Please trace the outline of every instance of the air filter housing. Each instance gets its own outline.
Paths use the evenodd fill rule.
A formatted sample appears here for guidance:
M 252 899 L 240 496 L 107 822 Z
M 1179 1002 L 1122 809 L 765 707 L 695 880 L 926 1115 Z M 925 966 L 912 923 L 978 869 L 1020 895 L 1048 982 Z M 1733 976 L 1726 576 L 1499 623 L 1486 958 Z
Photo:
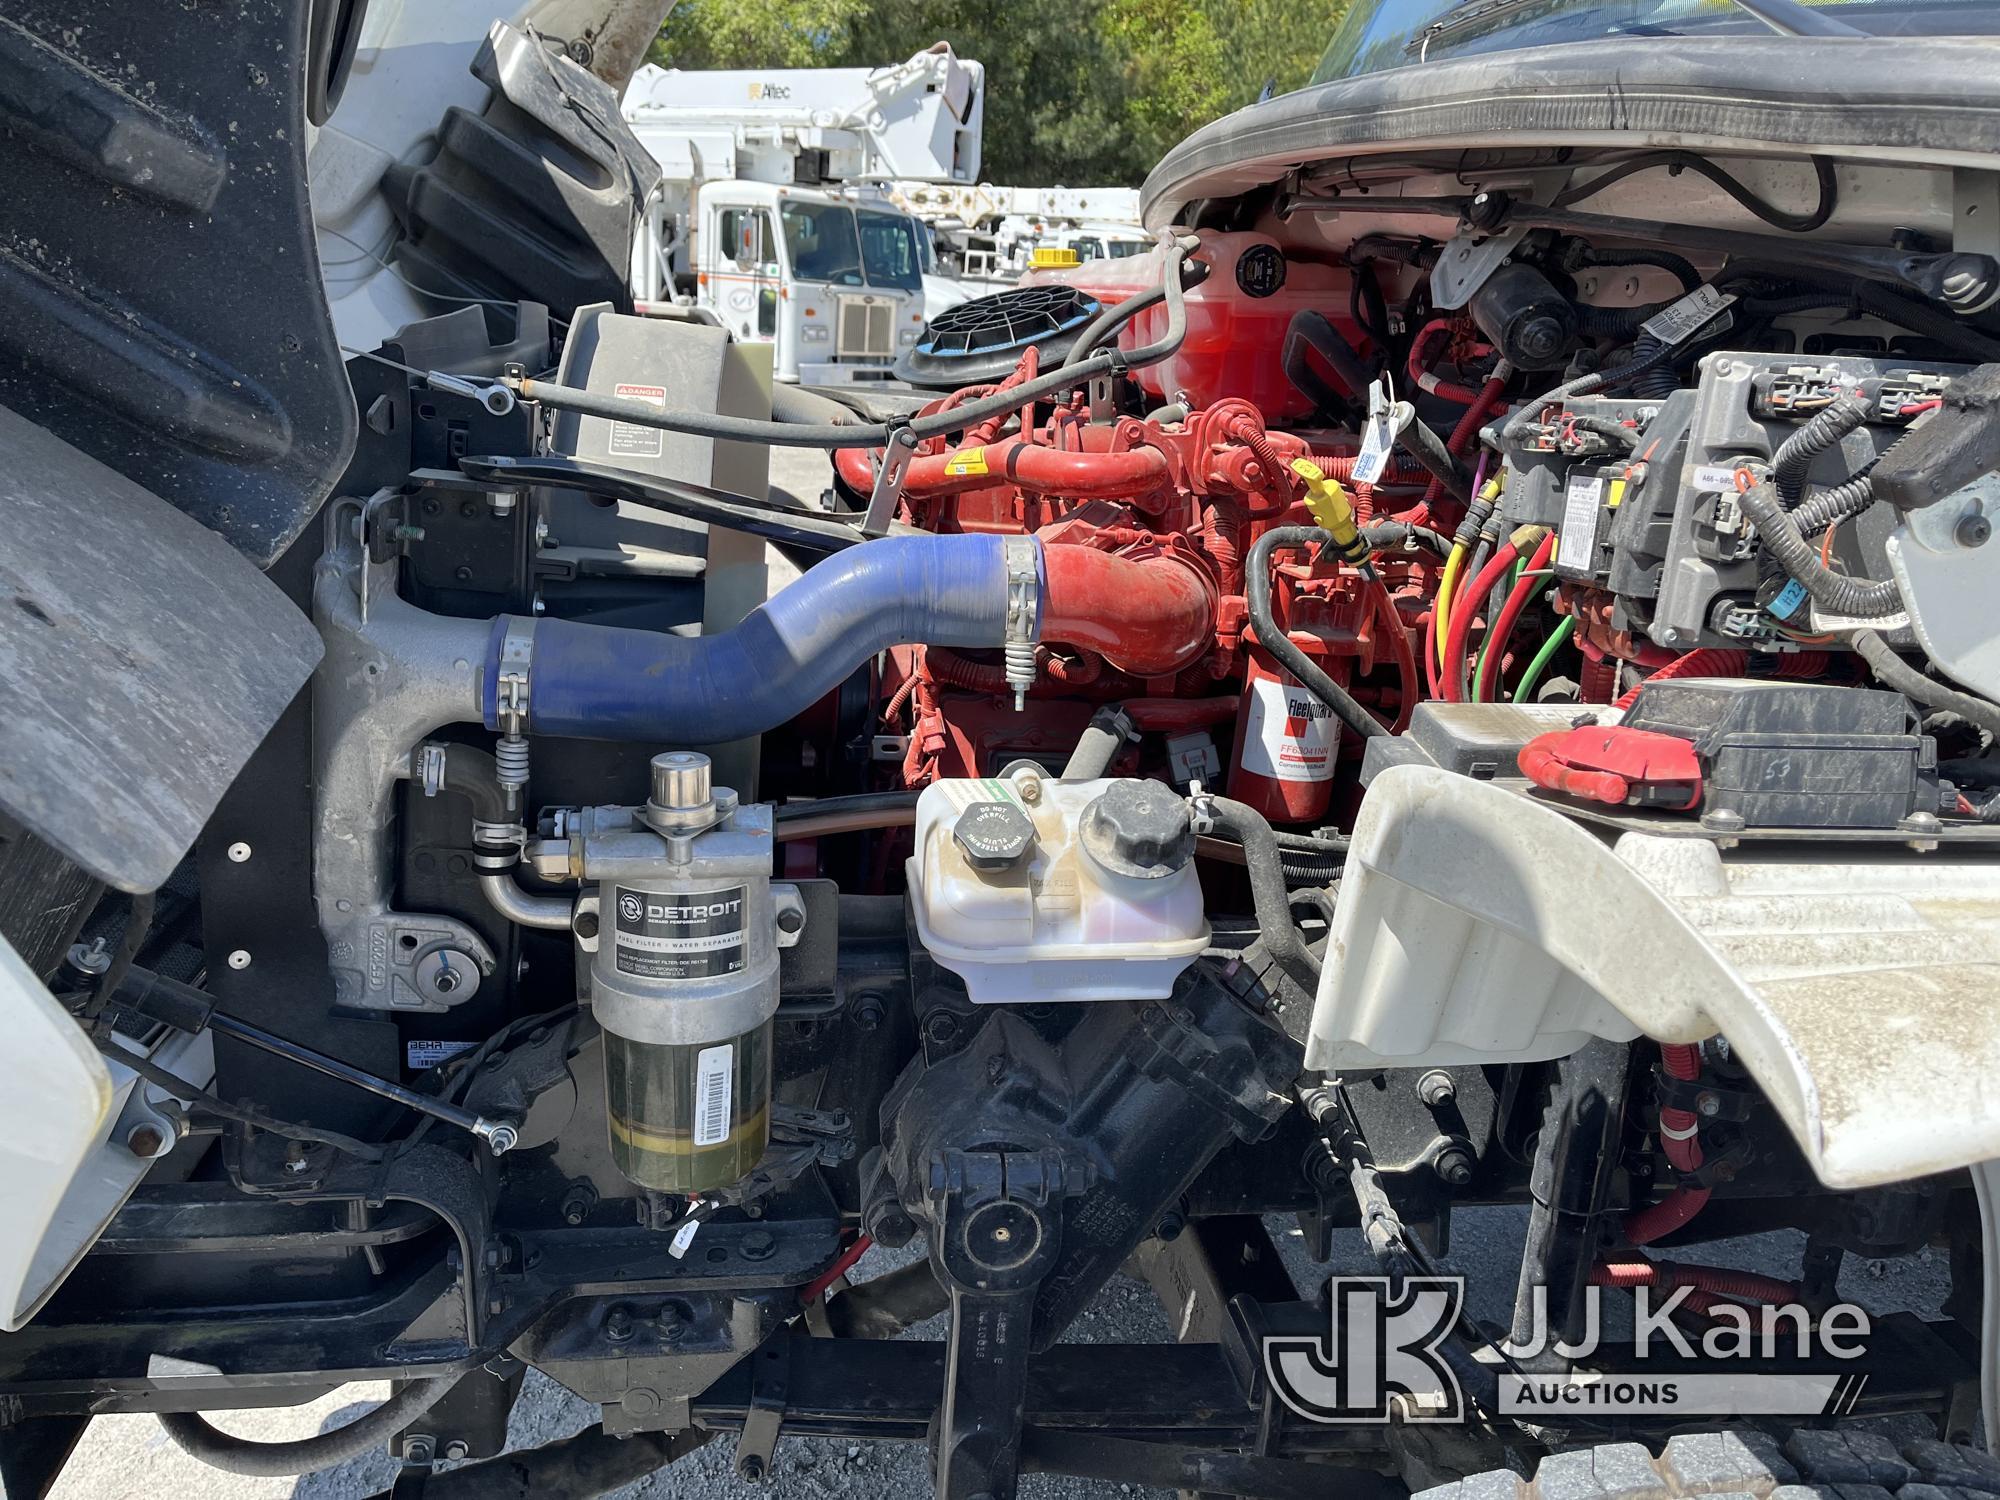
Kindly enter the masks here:
M 903 355 L 896 368 L 897 377 L 921 388 L 949 389 L 996 380 L 1011 372 L 1027 345 L 1038 345 L 1045 361 L 1065 355 L 1078 332 L 1101 310 L 1099 300 L 1074 287 L 1055 283 L 1017 287 L 946 308 L 927 324 L 915 346 Z

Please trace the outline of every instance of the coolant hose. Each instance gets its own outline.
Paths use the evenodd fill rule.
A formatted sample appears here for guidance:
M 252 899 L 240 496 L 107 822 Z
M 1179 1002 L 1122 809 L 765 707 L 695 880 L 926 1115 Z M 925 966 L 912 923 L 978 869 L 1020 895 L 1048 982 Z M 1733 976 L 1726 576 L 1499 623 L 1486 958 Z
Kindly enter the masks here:
M 1245 867 L 1251 888 L 1253 906 L 1266 950 L 1289 978 L 1309 995 L 1318 993 L 1319 970 L 1302 935 L 1291 917 L 1287 873 L 1275 831 L 1261 813 L 1241 802 L 1220 796 L 1201 799 L 1215 831 L 1235 841 L 1243 850 Z
M 995 536 L 895 536 L 872 540 L 825 559 L 726 632 L 693 639 L 652 631 L 503 616 L 494 622 L 480 688 L 487 727 L 498 728 L 494 690 L 509 634 L 531 632 L 528 726 L 535 733 L 589 738 L 715 744 L 766 731 L 804 711 L 868 658 L 894 645 L 923 643 L 959 647 L 998 647 L 1006 644 L 1009 594 L 1007 539 Z
M 226 1472 L 251 1477 L 291 1477 L 335 1466 L 383 1444 L 397 1431 L 436 1405 L 458 1381 L 458 1375 L 412 1381 L 377 1407 L 337 1430 L 294 1441 L 265 1442 L 240 1438 L 218 1430 L 196 1412 L 161 1413 L 158 1420 L 170 1439 L 193 1458 Z

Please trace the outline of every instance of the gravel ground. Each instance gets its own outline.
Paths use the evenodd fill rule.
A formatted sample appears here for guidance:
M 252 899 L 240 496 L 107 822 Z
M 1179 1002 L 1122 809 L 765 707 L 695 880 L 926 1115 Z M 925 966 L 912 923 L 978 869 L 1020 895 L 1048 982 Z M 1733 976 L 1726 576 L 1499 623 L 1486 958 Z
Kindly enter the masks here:
M 234 1500 L 295 1496 L 299 1500 L 358 1500 L 389 1488 L 397 1466 L 381 1452 L 299 1480 L 241 1478 L 208 1469 L 177 1451 L 149 1416 L 110 1416 L 93 1423 L 50 1500 L 113 1500 L 176 1494 Z M 766 1494 L 773 1500 L 852 1500 L 929 1493 L 924 1450 L 915 1444 L 857 1444 L 834 1439 L 780 1438 Z M 1504 1321 L 1511 1302 L 1525 1219 L 1520 1209 L 1479 1209 L 1456 1215 L 1450 1268 L 1469 1276 L 1474 1316 Z M 1930 1254 L 1889 1262 L 1848 1259 L 1842 1294 L 1877 1313 L 1909 1311 L 1935 1315 L 1949 1287 L 1945 1256 Z M 306 1406 L 218 1415 L 219 1425 L 234 1433 L 267 1441 L 302 1437 L 344 1424 L 387 1394 L 386 1384 L 353 1384 Z M 1120 1277 L 1111 1283 L 1068 1333 L 1066 1342 L 1170 1342 L 1171 1333 L 1158 1303 L 1145 1285 Z M 531 1370 L 510 1423 L 510 1449 L 537 1447 L 595 1424 L 598 1409 Z M 733 1477 L 733 1441 L 724 1436 L 646 1480 L 616 1492 L 617 1496 L 709 1497 L 742 1492 Z M 1777 1234 L 1703 1248 L 1703 1261 L 1780 1275 L 1796 1274 L 1804 1236 Z M 1308 1291 L 1326 1274 L 1370 1272 L 1356 1237 L 1345 1235 L 1328 1267 L 1310 1263 L 1296 1230 L 1275 1219 L 1270 1226 L 1296 1283 Z M 1033 1500 L 1169 1494 L 1138 1487 L 1030 1474 L 1022 1479 L 1021 1494 Z M 873 1251 L 856 1267 L 855 1278 L 865 1280 L 910 1257 Z M 909 1330 L 908 1338 L 942 1339 L 944 1317 Z
M 95 1421 L 52 1494 L 52 1500 L 105 1500 L 180 1495 L 246 1500 L 293 1496 L 300 1500 L 355 1500 L 387 1490 L 397 1466 L 381 1452 L 299 1480 L 241 1478 L 209 1469 L 179 1453 L 149 1416 L 110 1416 Z M 818 1438 L 780 1438 L 771 1480 L 761 1491 L 773 1500 L 848 1500 L 929 1493 L 924 1450 L 915 1444 L 864 1445 Z M 1451 1266 L 1470 1278 L 1473 1316 L 1505 1323 L 1511 1302 L 1526 1219 L 1520 1210 L 1485 1209 L 1464 1212 L 1455 1217 Z M 1949 1286 L 1944 1256 L 1926 1255 L 1901 1262 L 1848 1261 L 1842 1293 L 1878 1313 L 1907 1310 L 1935 1314 Z M 388 1394 L 385 1383 L 351 1385 L 304 1406 L 218 1415 L 219 1425 L 240 1435 L 268 1441 L 298 1438 L 342 1425 Z M 1068 1342 L 1169 1342 L 1172 1335 L 1159 1305 L 1144 1284 L 1115 1278 L 1067 1335 Z M 598 1409 L 531 1370 L 510 1423 L 510 1449 L 531 1448 L 594 1425 Z M 724 1436 L 646 1480 L 616 1492 L 620 1496 L 705 1497 L 744 1492 L 733 1478 L 733 1441 Z M 1796 1274 L 1804 1237 L 1782 1233 L 1703 1249 L 1704 1261 L 1781 1275 Z M 1366 1273 L 1372 1269 L 1354 1236 L 1346 1236 L 1329 1267 L 1313 1266 L 1295 1229 L 1275 1219 L 1271 1226 L 1296 1283 L 1306 1291 L 1331 1272 Z M 829 481 L 831 466 L 823 453 L 778 449 L 773 464 L 774 498 L 812 504 Z M 1074 1497 L 1078 1500 L 1169 1493 L 1135 1487 L 1029 1474 L 1020 1483 L 1023 1497 Z M 874 1250 L 855 1268 L 862 1281 L 908 1258 Z M 945 1333 L 943 1317 L 909 1331 L 908 1338 L 941 1339 Z

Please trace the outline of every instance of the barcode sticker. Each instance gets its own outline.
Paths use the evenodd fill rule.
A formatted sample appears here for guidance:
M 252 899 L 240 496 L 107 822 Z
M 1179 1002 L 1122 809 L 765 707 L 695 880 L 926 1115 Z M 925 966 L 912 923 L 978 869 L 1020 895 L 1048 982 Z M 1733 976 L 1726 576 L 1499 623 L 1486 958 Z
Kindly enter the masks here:
M 1734 316 L 1728 310 L 1739 300 L 1737 294 L 1720 291 L 1711 284 L 1704 284 L 1645 321 L 1640 327 L 1664 344 L 1677 347 L 1703 331 L 1719 333 L 1727 330 Z
M 719 1144 L 728 1138 L 731 1104 L 732 1044 L 704 1048 L 698 1055 L 693 1139 L 696 1148 Z

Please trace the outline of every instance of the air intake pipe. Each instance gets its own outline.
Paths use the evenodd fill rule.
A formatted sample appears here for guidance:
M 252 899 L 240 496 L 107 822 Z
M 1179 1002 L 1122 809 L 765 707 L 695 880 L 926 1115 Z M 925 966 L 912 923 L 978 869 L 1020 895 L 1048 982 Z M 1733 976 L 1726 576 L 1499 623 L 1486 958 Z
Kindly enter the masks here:
M 1185 562 L 1168 555 L 1135 560 L 1026 537 L 928 535 L 881 538 L 843 551 L 820 563 L 725 633 L 699 638 L 557 620 L 502 616 L 494 621 L 481 674 L 480 702 L 487 727 L 499 728 L 498 686 L 504 673 L 525 678 L 526 730 L 543 735 L 710 745 L 764 732 L 797 716 L 877 652 L 903 643 L 958 648 L 1015 648 L 1011 660 L 1045 638 L 1125 654 L 1084 627 L 1105 612 L 1108 598 L 1144 670 L 1165 674 L 1193 661 L 1213 639 L 1213 598 Z

